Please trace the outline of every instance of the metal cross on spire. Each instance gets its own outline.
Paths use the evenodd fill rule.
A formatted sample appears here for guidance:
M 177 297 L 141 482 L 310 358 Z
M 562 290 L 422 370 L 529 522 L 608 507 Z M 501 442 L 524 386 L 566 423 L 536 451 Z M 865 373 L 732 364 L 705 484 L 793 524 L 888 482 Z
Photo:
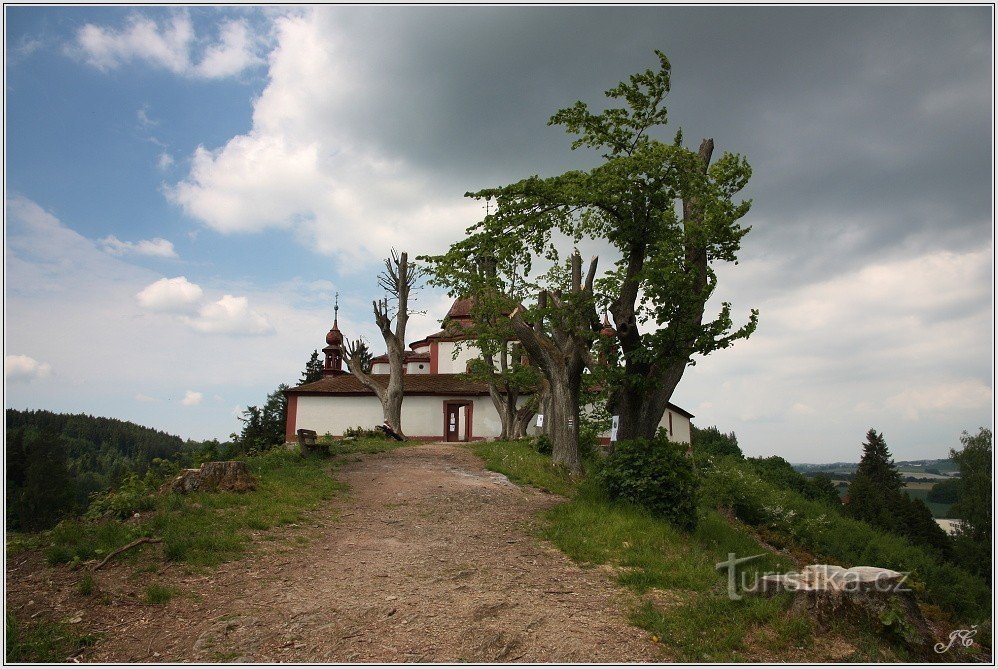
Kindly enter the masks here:
M 338 320 L 338 292 L 335 293 L 334 310 L 334 322 L 335 324 Z

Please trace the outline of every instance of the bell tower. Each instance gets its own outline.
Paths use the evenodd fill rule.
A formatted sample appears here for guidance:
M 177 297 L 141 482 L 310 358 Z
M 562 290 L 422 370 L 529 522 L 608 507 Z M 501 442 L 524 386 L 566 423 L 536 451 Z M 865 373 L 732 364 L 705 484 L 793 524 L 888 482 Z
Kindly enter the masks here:
M 342 357 L 343 337 L 338 327 L 338 294 L 336 292 L 334 310 L 334 322 L 332 327 L 326 336 L 326 340 L 327 346 L 322 349 L 325 356 L 323 372 L 323 376 L 333 376 L 345 373 L 342 368 Z

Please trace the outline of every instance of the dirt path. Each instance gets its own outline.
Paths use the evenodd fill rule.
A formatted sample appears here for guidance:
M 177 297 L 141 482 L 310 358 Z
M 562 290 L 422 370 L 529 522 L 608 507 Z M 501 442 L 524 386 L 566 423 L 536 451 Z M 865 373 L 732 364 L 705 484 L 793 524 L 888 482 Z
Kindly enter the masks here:
M 154 578 L 183 592 L 165 605 L 143 605 L 133 594 L 145 586 L 135 581 L 134 567 L 117 565 L 99 573 L 102 588 L 117 590 L 106 605 L 74 593 L 77 576 L 64 569 L 21 567 L 21 576 L 8 569 L 8 604 L 26 613 L 45 607 L 56 618 L 81 614 L 87 627 L 101 634 L 101 640 L 77 658 L 81 661 L 114 662 L 223 661 L 284 662 L 616 662 L 660 660 L 659 648 L 625 620 L 630 597 L 601 571 L 583 569 L 534 535 L 537 512 L 556 503 L 559 498 L 512 484 L 502 476 L 483 469 L 479 460 L 466 449 L 436 443 L 356 458 L 339 469 L 338 476 L 351 490 L 318 511 L 308 528 L 287 530 L 309 538 L 307 543 L 270 542 L 246 558 L 205 574 L 188 574 L 172 566 Z

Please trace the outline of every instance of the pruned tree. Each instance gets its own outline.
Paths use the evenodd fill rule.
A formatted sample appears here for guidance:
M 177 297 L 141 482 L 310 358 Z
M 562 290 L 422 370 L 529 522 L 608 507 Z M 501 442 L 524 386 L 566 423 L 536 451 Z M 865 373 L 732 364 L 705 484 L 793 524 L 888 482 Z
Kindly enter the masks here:
M 444 255 L 421 258 L 429 263 L 433 284 L 447 288 L 451 295 L 457 297 L 472 296 L 470 314 L 472 324 L 466 328 L 455 322 L 445 322 L 444 327 L 455 332 L 459 327 L 464 340 L 457 342 L 458 348 L 471 347 L 479 356 L 469 362 L 468 376 L 487 385 L 491 399 L 501 421 L 500 439 L 517 439 L 525 436 L 527 427 L 539 404 L 538 387 L 539 374 L 536 368 L 523 362 L 525 354 L 512 329 L 509 319 L 509 312 L 521 302 L 526 293 L 527 285 L 514 260 L 499 264 L 496 255 L 475 240 L 466 240 L 456 244 Z M 478 247 L 475 253 L 467 252 L 468 247 Z M 524 402 L 519 401 L 525 395 L 530 395 Z
M 404 395 L 404 365 L 406 328 L 410 314 L 410 298 L 413 290 L 417 288 L 425 273 L 421 267 L 410 263 L 406 252 L 399 253 L 393 247 L 390 257 L 384 260 L 385 270 L 378 275 L 378 284 L 386 292 L 386 297 L 372 302 L 375 321 L 385 341 L 389 358 L 389 376 L 386 383 L 376 378 L 364 369 L 366 345 L 360 338 L 345 342 L 346 352 L 345 359 L 351 373 L 363 384 L 375 393 L 382 405 L 384 418 L 392 429 L 402 436 L 401 408 Z M 369 371 L 370 357 L 367 351 L 367 363 Z
M 532 314 L 525 314 L 522 306 L 517 306 L 508 317 L 513 331 L 546 380 L 549 398 L 545 422 L 546 432 L 551 439 L 553 463 L 565 465 L 572 473 L 579 474 L 582 470 L 579 446 L 580 393 L 585 369 L 595 365 L 591 354 L 592 344 L 600 329 L 600 323 L 595 318 L 593 287 L 598 261 L 593 257 L 583 280 L 581 256 L 576 251 L 570 258 L 570 284 L 568 290 L 540 291 L 536 308 Z
M 471 197 L 496 201 L 497 212 L 469 229 L 478 240 L 506 239 L 505 253 L 525 255 L 527 271 L 531 257 L 542 257 L 556 262 L 562 234 L 577 240 L 585 238 L 609 242 L 620 255 L 613 268 L 598 282 L 597 291 L 613 318 L 621 360 L 610 389 L 612 412 L 620 416 L 618 438 L 653 437 L 673 392 L 695 355 L 707 355 L 750 335 L 756 328 L 757 311 L 753 309 L 746 325 L 733 328 L 730 303 L 724 303 L 714 320 L 705 320 L 705 306 L 718 284 L 713 265 L 719 262 L 736 262 L 741 239 L 749 231 L 737 223 L 749 210 L 750 202 L 733 202 L 734 197 L 746 184 L 751 172 L 744 158 L 726 153 L 712 163 L 714 140 L 703 139 L 697 151 L 684 147 L 680 131 L 671 144 L 653 138 L 653 133 L 668 120 L 663 102 L 670 89 L 670 63 L 659 51 L 660 68 L 636 74 L 605 93 L 608 98 L 622 100 L 627 104 L 595 114 L 581 101 L 556 113 L 550 120 L 577 136 L 571 148 L 585 147 L 602 153 L 602 163 L 588 171 L 571 171 L 551 178 L 531 177 L 507 186 L 466 194 Z M 588 337 L 588 316 L 578 320 L 576 337 Z

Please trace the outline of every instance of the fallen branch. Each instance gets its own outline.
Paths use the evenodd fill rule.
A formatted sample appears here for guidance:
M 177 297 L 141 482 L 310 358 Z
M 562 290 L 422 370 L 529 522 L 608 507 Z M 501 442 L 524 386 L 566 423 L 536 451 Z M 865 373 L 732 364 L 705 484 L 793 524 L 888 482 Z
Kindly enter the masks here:
M 128 544 L 109 553 L 101 562 L 94 566 L 92 571 L 96 571 L 100 569 L 114 557 L 141 544 L 150 543 L 161 543 L 162 539 L 158 538 L 142 537 Z

